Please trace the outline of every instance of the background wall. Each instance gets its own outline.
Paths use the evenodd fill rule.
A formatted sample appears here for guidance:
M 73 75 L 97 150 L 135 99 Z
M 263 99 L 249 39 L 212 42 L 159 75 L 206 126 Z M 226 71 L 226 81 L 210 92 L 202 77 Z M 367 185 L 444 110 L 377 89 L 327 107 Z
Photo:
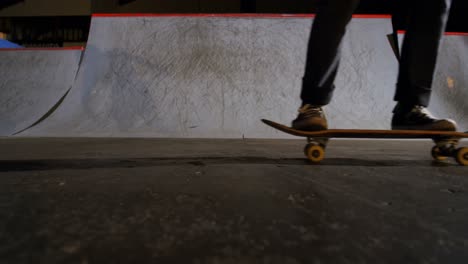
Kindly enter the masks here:
M 0 0 L 0 31 L 9 34 L 5 37 L 9 40 L 25 46 L 51 46 L 84 45 L 87 39 L 92 13 L 280 13 L 284 14 L 305 13 L 315 13 L 320 0 L 175 0 Z M 362 0 L 356 12 L 362 14 L 389 14 L 396 10 L 404 11 L 407 4 L 406 0 Z M 451 15 L 448 22 L 447 31 L 456 32 L 468 32 L 468 0 L 453 0 Z M 404 12 L 397 12 L 393 19 L 394 27 L 399 30 L 405 30 L 406 20 Z M 395 8 L 400 3 L 404 5 Z
M 25 1 L 10 6 L 0 10 L 0 17 L 36 16 L 82 16 L 91 14 L 91 0 L 23 0 Z M 103 0 L 92 0 L 97 2 Z

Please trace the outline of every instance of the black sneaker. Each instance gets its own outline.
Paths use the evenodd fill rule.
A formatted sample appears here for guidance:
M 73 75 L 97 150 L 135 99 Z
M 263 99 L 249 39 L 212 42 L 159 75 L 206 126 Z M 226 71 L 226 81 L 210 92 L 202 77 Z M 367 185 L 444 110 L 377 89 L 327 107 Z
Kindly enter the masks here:
M 393 130 L 422 130 L 445 131 L 456 131 L 457 129 L 455 121 L 447 119 L 438 119 L 432 116 L 430 112 L 423 106 L 417 105 L 410 107 L 405 107 L 398 103 L 393 112 L 392 127 Z
M 303 105 L 298 111 L 299 112 L 298 116 L 292 123 L 292 128 L 303 131 L 309 131 L 326 130 L 328 127 L 327 121 L 323 110 L 321 106 L 316 106 L 308 104 Z

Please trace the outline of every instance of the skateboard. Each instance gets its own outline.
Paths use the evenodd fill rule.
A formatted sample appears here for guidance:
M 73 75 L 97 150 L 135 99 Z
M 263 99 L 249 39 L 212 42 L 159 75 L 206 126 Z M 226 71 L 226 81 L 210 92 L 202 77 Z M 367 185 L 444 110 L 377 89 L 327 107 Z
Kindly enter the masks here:
M 297 130 L 292 128 L 263 118 L 262 122 L 271 127 L 291 135 L 307 138 L 307 144 L 304 149 L 304 153 L 311 163 L 319 163 L 324 159 L 326 146 L 330 138 L 364 138 L 387 139 L 432 139 L 435 144 L 431 151 L 432 157 L 438 161 L 443 161 L 452 156 L 461 166 L 468 166 L 468 147 L 456 147 L 462 138 L 468 138 L 468 132 L 427 131 L 425 130 L 371 130 L 349 129 L 332 129 L 317 131 L 305 131 Z

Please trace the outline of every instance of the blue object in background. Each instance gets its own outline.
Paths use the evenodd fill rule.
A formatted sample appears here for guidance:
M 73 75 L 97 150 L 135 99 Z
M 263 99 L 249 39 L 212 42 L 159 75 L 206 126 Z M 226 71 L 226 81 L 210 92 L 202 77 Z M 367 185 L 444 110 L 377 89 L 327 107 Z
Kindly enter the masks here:
M 23 48 L 23 47 L 9 41 L 2 39 L 0 39 L 0 48 Z

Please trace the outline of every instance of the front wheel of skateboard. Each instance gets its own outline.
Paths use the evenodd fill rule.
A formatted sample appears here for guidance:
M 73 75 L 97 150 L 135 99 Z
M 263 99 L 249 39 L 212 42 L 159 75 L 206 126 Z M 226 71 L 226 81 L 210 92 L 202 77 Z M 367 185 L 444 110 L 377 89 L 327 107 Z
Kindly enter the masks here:
M 318 163 L 322 161 L 324 159 L 325 153 L 324 149 L 322 146 L 314 144 L 308 144 L 305 148 L 305 154 L 309 160 L 310 161 L 314 163 Z
M 434 146 L 432 149 L 431 153 L 433 158 L 435 159 L 433 160 L 440 161 L 445 161 L 448 157 L 441 155 L 441 150 L 438 146 Z
M 461 165 L 466 166 L 468 166 L 468 147 L 461 147 L 463 148 L 459 148 L 456 150 L 456 154 L 455 158 L 457 162 Z

